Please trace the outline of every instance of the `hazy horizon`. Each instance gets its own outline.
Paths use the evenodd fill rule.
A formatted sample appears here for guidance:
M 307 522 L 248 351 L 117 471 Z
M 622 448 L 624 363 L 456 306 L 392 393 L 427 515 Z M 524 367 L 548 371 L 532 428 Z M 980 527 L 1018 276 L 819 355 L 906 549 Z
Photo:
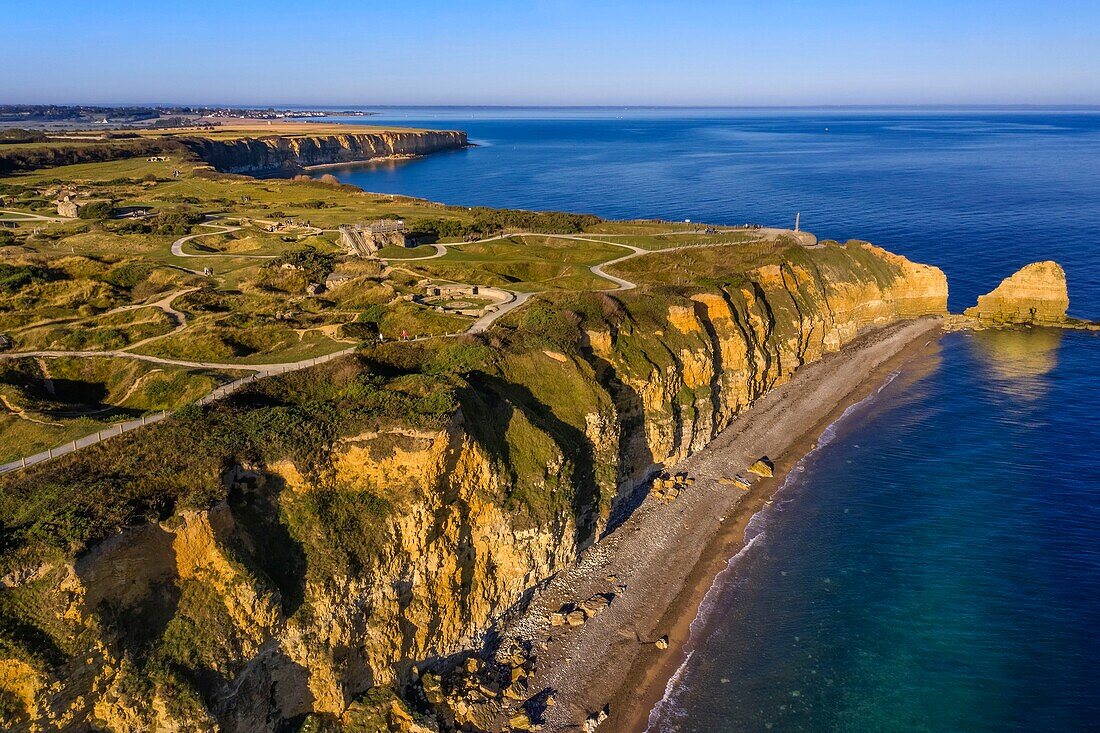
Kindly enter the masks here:
M 604 110 L 823 110 L 952 110 L 967 111 L 982 110 L 1025 111 L 1031 109 L 1039 111 L 1100 111 L 1100 104 L 1057 104 L 933 103 L 911 104 L 775 104 L 768 105 L 736 104 L 544 104 L 475 104 L 457 103 L 435 104 L 392 103 L 382 104 L 360 103 L 333 104 L 329 103 L 276 102 L 266 103 L 238 103 L 230 101 L 203 102 L 153 101 L 142 100 L 122 101 L 55 101 L 34 102 L 0 99 L 0 104 L 19 106 L 132 107 L 183 107 L 217 109 L 270 109 L 331 111 L 335 110 L 362 111 L 398 109 L 467 109 Z

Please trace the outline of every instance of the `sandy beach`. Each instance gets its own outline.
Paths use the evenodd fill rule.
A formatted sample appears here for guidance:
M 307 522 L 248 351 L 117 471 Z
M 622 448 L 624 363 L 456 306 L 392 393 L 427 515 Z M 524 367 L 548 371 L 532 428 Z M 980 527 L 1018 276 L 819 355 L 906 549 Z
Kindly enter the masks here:
M 897 323 L 862 334 L 842 350 L 800 370 L 788 383 L 772 391 L 739 417 L 704 450 L 674 468 L 695 478 L 696 482 L 668 505 L 649 498 L 621 525 L 584 553 L 577 565 L 553 577 L 534 597 L 523 612 L 500 629 L 502 640 L 531 644 L 539 661 L 529 690 L 543 698 L 552 692 L 554 703 L 542 710 L 543 731 L 579 730 L 587 719 L 606 709 L 608 714 L 598 730 L 609 733 L 644 731 L 653 705 L 662 697 L 667 682 L 682 662 L 690 625 L 712 581 L 743 544 L 746 523 L 767 501 L 796 461 L 812 448 L 821 432 L 850 405 L 877 389 L 889 373 L 938 336 L 939 318 Z M 598 593 L 615 593 L 611 606 L 579 627 L 552 626 L 548 615 L 569 603 L 578 603 Z M 757 479 L 745 469 L 763 454 L 773 458 L 776 471 L 772 478 Z M 719 480 L 740 475 L 755 479 L 747 491 Z M 654 642 L 667 636 L 668 649 Z

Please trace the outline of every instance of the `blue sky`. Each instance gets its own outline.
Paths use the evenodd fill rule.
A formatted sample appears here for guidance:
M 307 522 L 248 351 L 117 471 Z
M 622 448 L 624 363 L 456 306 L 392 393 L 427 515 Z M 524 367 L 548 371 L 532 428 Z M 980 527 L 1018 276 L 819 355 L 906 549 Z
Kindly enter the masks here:
M 0 0 L 0 102 L 316 104 L 757 105 L 843 104 L 1100 104 L 1100 2 L 1092 0 L 858 2 L 854 0 L 687 2 L 572 0 L 363 1 L 319 0 L 256 2 L 69 0 Z

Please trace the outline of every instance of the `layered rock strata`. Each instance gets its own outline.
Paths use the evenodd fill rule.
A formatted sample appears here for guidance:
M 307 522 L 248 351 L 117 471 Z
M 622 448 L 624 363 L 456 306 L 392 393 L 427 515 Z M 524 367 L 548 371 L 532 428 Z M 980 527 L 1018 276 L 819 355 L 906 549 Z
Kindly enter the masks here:
M 1062 267 L 1053 261 L 1041 261 L 1026 266 L 1002 281 L 998 287 L 988 294 L 979 296 L 977 304 L 965 310 L 965 315 L 978 320 L 985 325 L 1011 325 L 1016 324 L 1039 325 L 1061 325 L 1065 323 L 1069 300 L 1065 273 Z
M 596 294 L 547 296 L 519 310 L 511 331 L 484 336 L 485 364 L 465 371 L 455 392 L 457 408 L 443 427 L 430 431 L 393 423 L 340 436 L 312 470 L 290 458 L 261 465 L 242 460 L 219 477 L 227 493 L 207 508 L 178 511 L 165 521 L 127 529 L 77 558 L 8 572 L 0 590 L 4 645 L 0 647 L 0 711 L 6 730 L 213 730 L 256 733 L 315 722 L 351 730 L 377 729 L 433 730 L 454 725 L 454 705 L 441 715 L 419 691 L 394 698 L 432 669 L 445 673 L 482 643 L 495 621 L 597 540 L 614 512 L 629 511 L 639 481 L 705 447 L 733 418 L 800 368 L 851 341 L 862 329 L 913 317 L 946 313 L 947 284 L 942 272 L 861 243 L 801 251 L 797 259 L 762 265 L 727 280 L 689 288 L 644 287 L 618 297 Z M 477 694 L 504 695 L 498 684 Z
M 382 158 L 425 155 L 441 151 L 459 149 L 468 146 L 467 133 L 459 131 L 384 131 L 357 134 L 276 136 L 224 140 L 205 138 L 190 138 L 182 141 L 190 150 L 222 172 L 244 174 L 286 172 L 294 172 L 310 166 L 363 161 Z

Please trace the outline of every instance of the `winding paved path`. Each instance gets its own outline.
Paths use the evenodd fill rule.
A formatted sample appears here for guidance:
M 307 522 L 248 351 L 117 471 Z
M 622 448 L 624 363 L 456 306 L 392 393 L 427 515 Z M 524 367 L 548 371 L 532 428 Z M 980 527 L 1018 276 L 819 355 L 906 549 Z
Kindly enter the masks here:
M 199 254 L 186 253 L 182 246 L 187 242 L 202 237 L 220 234 L 226 234 L 241 230 L 242 226 L 225 226 L 209 222 L 203 222 L 196 226 L 212 227 L 218 231 L 202 232 L 183 236 L 174 241 L 171 246 L 171 253 L 175 256 L 183 258 L 230 257 L 242 257 L 264 259 L 275 259 L 273 255 L 257 255 L 226 253 L 219 252 Z
M 471 334 L 482 333 L 488 330 L 494 322 L 508 313 L 520 307 L 529 300 L 531 296 L 537 294 L 528 292 L 504 291 L 512 294 L 512 300 L 506 302 L 496 307 L 496 309 L 485 314 L 479 318 L 468 328 L 466 332 Z
M 0 359 L 35 357 L 107 357 L 136 359 L 154 363 L 194 368 L 248 371 L 252 373 L 219 387 L 198 401 L 201 406 L 221 398 L 260 378 L 311 367 L 354 352 L 355 346 L 321 357 L 293 362 L 255 365 L 184 361 L 117 350 L 105 351 L 58 351 L 50 350 L 0 354 Z M 604 292 L 626 291 L 637 287 L 637 283 L 607 273 L 604 268 L 641 256 L 690 249 L 721 247 L 745 242 L 695 244 L 650 250 L 623 243 L 574 235 L 550 235 L 535 233 L 512 233 L 469 242 L 446 244 L 436 243 L 434 255 L 416 258 L 377 258 L 388 266 L 390 261 L 408 263 L 439 258 L 447 255 L 447 247 L 496 241 L 517 236 L 545 236 L 617 246 L 630 251 L 626 255 L 588 267 L 591 273 L 615 285 Z M 164 419 L 173 413 L 165 411 L 134 420 L 113 425 L 108 429 L 76 440 L 59 447 L 1 465 L 0 474 L 33 465 L 97 443 L 108 438 Z M 419 341 L 485 332 L 500 318 L 521 307 L 536 293 L 511 291 L 498 288 L 512 295 L 512 299 L 476 320 L 464 332 L 412 338 L 404 341 Z M 220 231 L 186 235 L 172 243 L 172 254 L 181 257 L 246 257 L 270 259 L 274 256 L 219 253 L 199 255 L 185 253 L 182 248 L 187 241 L 212 234 L 222 234 L 242 229 L 238 226 L 224 226 L 208 222 L 200 225 L 215 228 Z M 184 314 L 171 308 L 171 301 L 190 290 L 171 294 L 155 302 L 125 306 L 121 309 L 132 309 L 155 306 L 186 321 Z M 799 240 L 808 246 L 816 245 L 816 237 L 800 232 Z M 778 233 L 782 230 L 762 230 L 767 234 Z
M 179 325 L 185 324 L 187 319 L 184 313 L 173 308 L 171 304 L 177 298 L 200 289 L 196 287 L 192 287 L 172 292 L 153 302 L 133 304 L 118 307 L 109 311 L 103 315 L 153 307 L 161 310 Z
M 264 376 L 283 373 L 312 366 L 320 359 L 330 359 L 333 355 L 328 355 L 314 359 L 305 359 L 294 362 L 285 362 L 266 364 L 199 362 L 166 358 L 120 350 L 87 351 L 65 350 L 40 350 L 11 353 L 0 353 L 0 359 L 77 357 L 96 358 L 126 358 L 166 365 L 180 366 L 198 369 L 214 369 L 244 371 L 251 371 Z M 351 347 L 334 353 L 340 355 L 352 353 L 356 347 Z
M 205 368 L 227 369 L 254 372 L 219 387 L 199 400 L 197 404 L 205 405 L 230 394 L 258 379 L 314 366 L 354 352 L 353 347 L 320 357 L 289 363 L 258 365 L 224 364 L 201 362 L 188 362 L 117 351 L 87 352 L 43 351 L 18 354 L 0 354 L 0 358 L 9 358 L 31 356 L 46 356 L 121 357 L 138 359 L 156 363 Z M 75 440 L 58 447 L 0 465 L 0 474 L 16 470 L 52 459 L 98 443 L 109 438 L 166 419 L 173 412 L 163 411 L 133 420 L 114 424 L 108 428 Z

